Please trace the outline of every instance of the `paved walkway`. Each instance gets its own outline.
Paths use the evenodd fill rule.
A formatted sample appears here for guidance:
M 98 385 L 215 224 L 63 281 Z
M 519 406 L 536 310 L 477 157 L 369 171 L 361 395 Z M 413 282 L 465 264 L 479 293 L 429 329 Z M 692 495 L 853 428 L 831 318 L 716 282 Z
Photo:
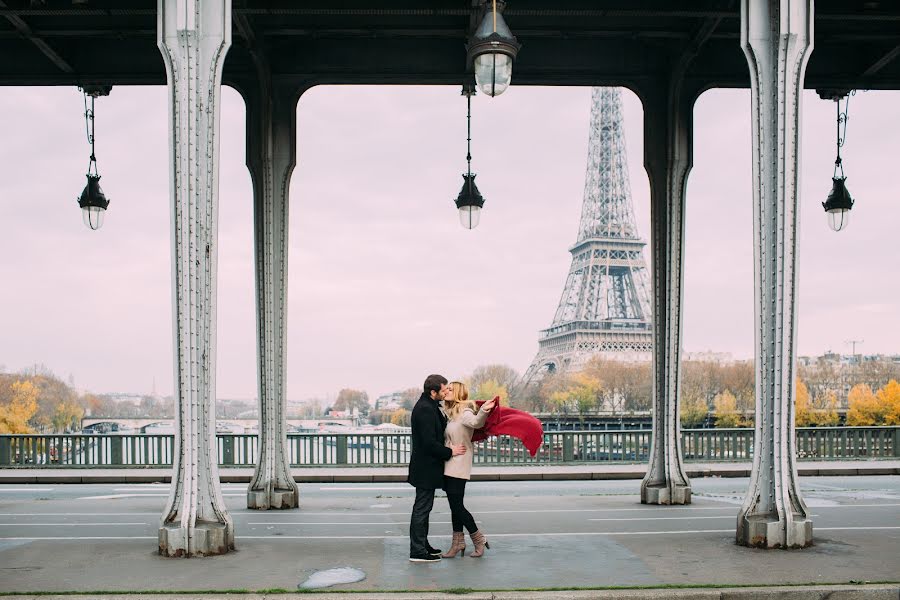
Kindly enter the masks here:
M 335 591 L 361 593 L 360 599 L 460 598 L 437 593 L 462 588 L 481 591 L 462 597 L 470 600 L 548 598 L 803 598 L 900 598 L 897 586 L 854 590 L 824 585 L 900 581 L 900 476 L 803 477 L 800 484 L 814 521 L 814 547 L 792 551 L 766 551 L 734 545 L 735 517 L 749 481 L 745 478 L 699 478 L 694 481 L 692 506 L 641 506 L 635 481 L 497 481 L 472 484 L 466 503 L 492 543 L 484 559 L 462 557 L 431 564 L 408 563 L 408 518 L 413 497 L 406 484 L 304 484 L 299 511 L 248 511 L 242 484 L 226 484 L 224 498 L 235 524 L 237 550 L 223 556 L 193 559 L 167 559 L 156 554 L 156 530 L 167 487 L 143 484 L 16 485 L 0 486 L 0 592 L 28 593 L 77 591 L 91 598 L 104 598 L 95 590 L 154 590 L 183 594 L 178 600 L 210 600 L 221 597 L 260 599 L 261 595 L 223 596 L 225 590 L 295 590 L 322 574 L 355 570 L 362 578 L 333 581 Z M 446 500 L 437 499 L 431 523 L 431 543 L 446 548 L 450 525 Z M 516 589 L 640 587 L 657 590 L 599 591 L 532 596 Z M 709 589 L 677 591 L 672 587 L 791 585 L 787 590 Z M 161 598 L 141 592 L 128 598 Z M 343 600 L 354 596 L 331 596 Z
M 606 480 L 623 479 L 642 479 L 646 471 L 646 464 L 620 463 L 595 463 L 554 466 L 476 466 L 472 477 L 476 481 Z M 127 468 L 110 467 L 106 468 L 42 468 L 38 469 L 16 468 L 0 468 L 0 483 L 138 483 L 167 482 L 171 480 L 171 469 Z M 406 481 L 407 467 L 309 467 L 292 469 L 295 480 L 302 483 L 397 482 Z M 880 460 L 804 461 L 799 463 L 798 474 L 803 476 L 900 475 L 900 459 Z M 686 463 L 687 475 L 692 478 L 707 477 L 749 477 L 751 463 L 692 463 Z M 253 475 L 253 468 L 220 468 L 221 482 L 248 483 Z

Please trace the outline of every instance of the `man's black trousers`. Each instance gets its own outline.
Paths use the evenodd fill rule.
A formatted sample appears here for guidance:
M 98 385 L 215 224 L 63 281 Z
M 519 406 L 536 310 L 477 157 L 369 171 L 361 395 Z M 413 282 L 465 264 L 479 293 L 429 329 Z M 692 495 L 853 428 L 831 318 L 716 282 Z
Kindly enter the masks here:
M 423 556 L 428 554 L 428 542 L 427 538 L 429 529 L 429 516 L 433 506 L 435 493 L 435 489 L 416 488 L 416 495 L 411 517 L 409 533 L 410 539 L 410 557 Z

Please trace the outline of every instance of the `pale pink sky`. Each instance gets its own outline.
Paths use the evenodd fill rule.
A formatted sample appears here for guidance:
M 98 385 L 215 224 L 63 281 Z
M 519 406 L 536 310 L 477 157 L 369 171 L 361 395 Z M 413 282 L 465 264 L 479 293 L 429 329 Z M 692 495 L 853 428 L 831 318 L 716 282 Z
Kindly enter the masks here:
M 486 363 L 506 363 L 523 372 L 537 351 L 537 331 L 550 325 L 568 269 L 582 202 L 590 89 L 512 87 L 499 98 L 476 97 L 473 102 L 473 169 L 486 202 L 481 226 L 471 232 L 460 228 L 453 203 L 465 169 L 465 100 L 454 87 L 342 87 L 315 88 L 304 95 L 298 109 L 299 162 L 292 181 L 288 346 L 288 397 L 334 396 L 341 387 L 365 388 L 371 396 L 417 385 L 433 370 L 457 378 Z M 40 362 L 87 390 L 150 392 L 154 377 L 160 394 L 173 392 L 166 95 L 164 87 L 118 87 L 97 102 L 97 153 L 104 191 L 112 201 L 103 229 L 94 233 L 83 226 L 76 199 L 82 189 L 88 154 L 80 94 L 75 88 L 5 88 L 0 100 L 1 222 L 0 365 L 10 372 Z M 900 92 L 860 92 L 851 100 L 848 139 L 844 152 L 848 187 L 857 201 L 847 231 L 831 233 L 820 205 L 829 192 L 834 152 L 834 104 L 805 93 L 799 279 L 799 353 L 850 352 L 845 340 L 865 339 L 857 350 L 866 353 L 900 353 L 900 280 L 897 275 L 900 222 Z M 685 279 L 684 348 L 688 351 L 718 350 L 749 358 L 753 351 L 753 275 L 749 91 L 715 89 L 696 103 L 694 168 L 689 178 Z M 222 95 L 219 273 L 218 397 L 249 398 L 256 396 L 256 376 L 251 188 L 244 162 L 244 108 L 238 93 L 226 88 Z M 642 164 L 642 109 L 635 95 L 624 93 L 632 192 L 639 228 L 649 237 L 649 190 Z

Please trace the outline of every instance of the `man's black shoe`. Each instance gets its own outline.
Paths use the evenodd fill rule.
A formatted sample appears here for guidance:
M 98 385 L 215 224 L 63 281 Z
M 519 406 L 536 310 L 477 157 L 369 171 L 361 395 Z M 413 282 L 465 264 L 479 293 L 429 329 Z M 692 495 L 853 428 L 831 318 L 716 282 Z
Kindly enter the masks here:
M 437 562 L 441 560 L 440 554 L 437 555 L 425 554 L 423 555 L 411 555 L 409 559 L 411 563 L 412 562 Z
M 429 544 L 428 549 L 428 554 L 435 555 L 442 555 L 443 551 L 439 549 L 432 548 Z

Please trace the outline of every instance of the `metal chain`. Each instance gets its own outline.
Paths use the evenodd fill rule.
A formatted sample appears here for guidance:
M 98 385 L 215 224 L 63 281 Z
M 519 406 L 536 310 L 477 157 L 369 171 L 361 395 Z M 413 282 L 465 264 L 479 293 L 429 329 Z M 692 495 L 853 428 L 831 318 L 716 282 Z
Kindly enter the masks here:
M 94 117 L 94 109 L 95 97 L 91 95 L 90 108 L 88 108 L 88 94 L 84 91 L 85 120 L 87 140 L 91 147 L 91 152 L 89 162 L 88 173 L 90 176 L 93 168 L 93 175 L 98 176 L 97 162 L 95 155 L 95 140 Z
M 471 177 L 471 102 L 471 98 L 475 93 L 474 85 L 470 84 L 464 84 L 463 86 L 462 95 L 467 96 L 467 153 L 466 158 L 468 167 L 467 168 L 467 174 Z
M 841 178 L 845 177 L 842 164 L 842 160 L 840 152 L 842 147 L 846 143 L 847 129 L 847 125 L 849 118 L 849 98 L 857 92 L 852 89 L 845 98 L 844 111 L 841 110 L 841 98 L 835 99 L 837 115 L 836 124 L 836 146 L 837 152 L 833 177 L 836 177 L 839 169 Z

